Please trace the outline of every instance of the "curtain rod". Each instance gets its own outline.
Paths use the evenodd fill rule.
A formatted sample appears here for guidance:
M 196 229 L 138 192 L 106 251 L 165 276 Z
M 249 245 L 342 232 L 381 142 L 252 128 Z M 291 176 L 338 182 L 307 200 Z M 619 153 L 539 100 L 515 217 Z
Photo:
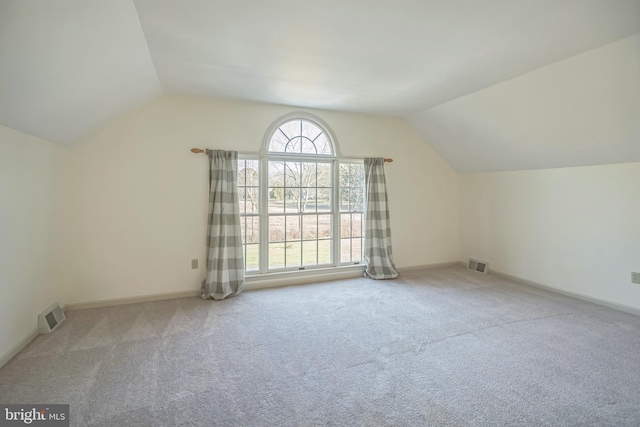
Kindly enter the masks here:
M 193 148 L 190 151 L 194 153 L 198 153 L 207 154 L 212 150 L 207 149 Z M 259 153 L 238 152 L 240 154 L 251 155 L 255 155 Z M 393 162 L 393 159 L 389 158 L 384 158 L 384 162 Z M 344 158 L 347 159 L 349 158 Z

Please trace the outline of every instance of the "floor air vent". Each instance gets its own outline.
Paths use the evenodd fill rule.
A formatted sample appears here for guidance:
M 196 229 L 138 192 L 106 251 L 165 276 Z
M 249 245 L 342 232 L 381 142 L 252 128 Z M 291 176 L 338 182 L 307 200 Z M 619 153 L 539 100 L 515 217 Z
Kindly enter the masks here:
M 481 261 L 480 261 L 473 259 L 469 259 L 468 265 L 467 269 L 470 270 L 476 271 L 482 273 L 487 273 L 488 271 L 488 263 Z
M 41 333 L 47 333 L 51 332 L 57 328 L 61 322 L 65 320 L 65 316 L 63 311 L 57 303 L 55 303 L 48 308 L 38 316 L 38 323 Z

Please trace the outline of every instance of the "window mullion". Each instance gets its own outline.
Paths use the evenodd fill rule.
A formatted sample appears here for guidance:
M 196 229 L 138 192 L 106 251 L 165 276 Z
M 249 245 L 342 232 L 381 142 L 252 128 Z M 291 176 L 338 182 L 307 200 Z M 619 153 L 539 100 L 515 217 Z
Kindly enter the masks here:
M 332 211 L 332 248 L 332 263 L 334 267 L 340 265 L 340 220 L 339 197 L 339 160 L 335 159 L 332 162 L 331 187 Z
M 266 156 L 260 156 L 259 195 L 259 217 L 260 231 L 259 254 L 259 273 L 266 273 L 268 268 L 268 249 L 269 245 L 268 238 L 268 168 L 268 160 Z

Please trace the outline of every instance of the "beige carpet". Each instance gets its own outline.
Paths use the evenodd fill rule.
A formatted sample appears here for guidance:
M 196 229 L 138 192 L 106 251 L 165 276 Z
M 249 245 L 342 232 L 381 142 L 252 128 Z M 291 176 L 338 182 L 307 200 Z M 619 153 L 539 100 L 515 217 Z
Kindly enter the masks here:
M 411 426 L 525 426 L 640 426 L 640 317 L 493 277 L 455 267 L 408 273 L 393 281 L 351 280 L 248 292 L 222 303 L 192 298 L 70 312 L 67 321 L 53 334 L 40 336 L 0 371 L 0 403 L 70 403 L 73 426 L 310 426 L 314 425 Z

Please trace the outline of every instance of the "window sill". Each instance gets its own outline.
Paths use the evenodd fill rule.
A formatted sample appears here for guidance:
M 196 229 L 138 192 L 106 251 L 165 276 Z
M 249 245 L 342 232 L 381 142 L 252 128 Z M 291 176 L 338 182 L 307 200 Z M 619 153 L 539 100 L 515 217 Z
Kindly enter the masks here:
M 356 265 L 351 265 L 308 270 L 304 271 L 291 271 L 271 273 L 246 275 L 245 280 L 245 290 L 249 290 L 265 288 L 286 286 L 335 280 L 358 277 L 362 277 L 365 267 L 363 263 Z

